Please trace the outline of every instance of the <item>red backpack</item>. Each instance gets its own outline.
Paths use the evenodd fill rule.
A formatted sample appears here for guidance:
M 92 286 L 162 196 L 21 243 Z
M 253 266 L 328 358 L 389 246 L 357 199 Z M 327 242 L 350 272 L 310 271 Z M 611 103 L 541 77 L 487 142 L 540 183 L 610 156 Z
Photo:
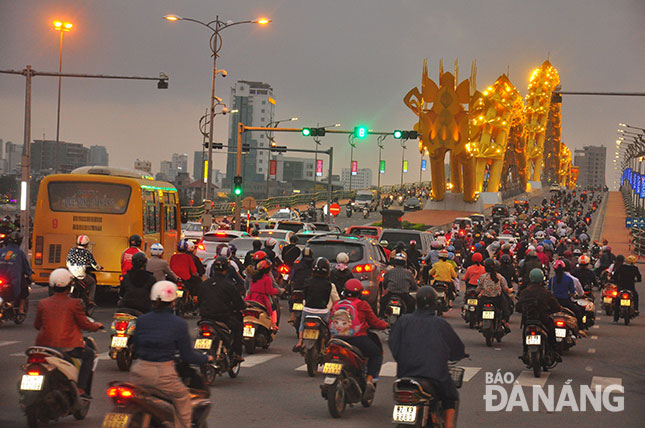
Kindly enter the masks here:
M 353 302 L 347 299 L 343 299 L 335 303 L 330 314 L 330 329 L 332 336 L 357 336 L 363 325 L 360 319 L 358 310 Z

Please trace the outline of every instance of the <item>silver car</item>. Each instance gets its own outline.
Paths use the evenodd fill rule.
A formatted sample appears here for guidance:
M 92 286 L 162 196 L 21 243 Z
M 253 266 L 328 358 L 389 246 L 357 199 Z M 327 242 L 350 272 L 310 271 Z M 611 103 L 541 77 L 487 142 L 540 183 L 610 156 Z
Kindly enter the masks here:
M 249 235 L 245 232 L 232 230 L 220 230 L 222 231 L 209 232 L 204 235 L 203 239 L 197 242 L 197 249 L 195 254 L 202 260 L 215 257 L 217 253 L 217 247 L 222 244 L 226 244 L 234 239 Z

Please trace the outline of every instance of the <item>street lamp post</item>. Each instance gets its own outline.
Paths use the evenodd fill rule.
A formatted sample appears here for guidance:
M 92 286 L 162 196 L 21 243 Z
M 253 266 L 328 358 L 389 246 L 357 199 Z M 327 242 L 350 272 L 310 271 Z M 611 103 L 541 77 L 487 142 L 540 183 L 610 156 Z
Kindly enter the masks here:
M 350 159 L 349 180 L 349 190 L 351 193 L 352 189 L 352 185 L 353 167 L 353 153 L 355 146 L 355 140 L 353 134 L 348 135 L 348 139 L 350 146 Z
M 253 23 L 263 25 L 270 24 L 271 20 L 264 18 L 260 18 L 253 20 L 240 21 L 236 22 L 229 21 L 225 22 L 220 20 L 218 15 L 214 20 L 208 22 L 204 22 L 191 18 L 186 18 L 175 15 L 166 15 L 163 19 L 173 22 L 182 20 L 197 23 L 211 30 L 212 32 L 209 44 L 210 48 L 213 53 L 213 60 L 211 86 L 211 93 L 209 103 L 210 109 L 209 116 L 210 114 L 209 132 L 208 163 L 209 167 L 207 172 L 206 199 L 208 200 L 212 199 L 211 189 L 212 187 L 212 164 L 214 132 L 215 100 L 215 89 L 216 75 L 219 73 L 226 75 L 225 70 L 217 70 L 217 61 L 218 53 L 222 47 L 222 40 L 220 32 L 229 27 L 240 24 Z M 237 170 L 237 176 L 241 172 Z
M 58 172 L 58 158 L 60 135 L 60 120 L 61 98 L 62 76 L 58 75 L 58 88 L 57 111 L 56 143 L 55 152 L 55 160 L 54 164 L 55 172 Z M 70 31 L 73 27 L 73 23 L 58 21 L 59 20 L 53 22 L 54 30 L 59 31 L 60 35 L 59 52 L 59 73 L 62 73 L 63 38 L 63 34 Z

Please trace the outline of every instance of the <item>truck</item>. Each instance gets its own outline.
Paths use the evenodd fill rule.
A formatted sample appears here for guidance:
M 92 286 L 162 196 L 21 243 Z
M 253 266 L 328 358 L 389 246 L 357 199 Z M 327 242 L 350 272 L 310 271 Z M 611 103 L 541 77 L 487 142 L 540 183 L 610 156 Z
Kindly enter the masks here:
M 376 190 L 357 190 L 356 195 L 354 209 L 358 211 L 362 210 L 366 205 L 370 211 L 375 211 L 378 207 L 378 201 L 377 194 Z

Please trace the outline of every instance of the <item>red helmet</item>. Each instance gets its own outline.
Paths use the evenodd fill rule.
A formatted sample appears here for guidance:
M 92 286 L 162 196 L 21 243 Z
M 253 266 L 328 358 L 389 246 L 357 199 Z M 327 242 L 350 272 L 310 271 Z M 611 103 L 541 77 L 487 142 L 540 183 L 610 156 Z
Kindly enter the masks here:
M 265 259 L 267 256 L 267 255 L 264 251 L 258 250 L 260 251 L 256 251 L 253 255 L 253 260 L 255 260 L 256 261 Z
M 554 263 L 553 267 L 556 271 L 559 268 L 565 268 L 565 263 L 561 260 L 556 260 Z
M 363 290 L 363 287 L 361 282 L 357 279 L 353 278 L 354 279 L 349 279 L 345 284 L 345 289 L 349 291 L 358 292 Z
M 474 253 L 472 256 L 472 261 L 476 263 L 481 263 L 483 259 L 483 257 L 481 253 Z
M 272 265 L 271 261 L 267 259 L 263 260 L 261 260 L 258 264 L 257 262 L 256 269 L 259 271 L 267 269 L 270 269 Z

